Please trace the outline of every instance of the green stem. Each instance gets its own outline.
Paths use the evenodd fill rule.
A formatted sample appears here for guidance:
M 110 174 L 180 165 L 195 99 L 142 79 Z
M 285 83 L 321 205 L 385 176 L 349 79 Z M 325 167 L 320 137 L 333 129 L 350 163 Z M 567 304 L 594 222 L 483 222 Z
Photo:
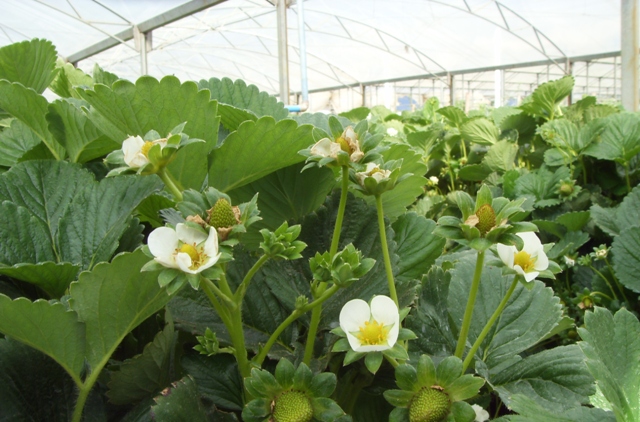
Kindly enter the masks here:
M 389 356 L 383 354 L 384 358 L 395 368 L 396 368 L 400 365 L 399 364 L 397 360 Z
M 586 185 L 588 181 L 587 180 L 587 173 L 586 168 L 584 162 L 583 156 L 581 154 L 580 157 L 580 162 L 582 167 L 583 179 L 583 185 Z
M 330 249 L 330 258 L 332 259 L 337 252 L 338 247 L 339 243 L 342 225 L 346 205 L 348 189 L 349 175 L 349 166 L 342 166 L 342 179 L 341 194 L 338 211 L 331 244 Z
M 241 376 L 244 378 L 250 377 L 251 367 L 248 357 L 245 343 L 241 310 L 239 307 L 234 310 L 230 310 L 230 325 L 226 327 L 229 332 L 233 346 L 235 350 L 235 354 Z
M 464 158 L 467 159 L 467 157 L 466 144 L 464 139 L 461 139 L 461 145 L 462 153 Z
M 474 307 L 477 293 L 479 287 L 481 276 L 485 252 L 484 251 L 478 252 L 475 269 L 470 292 L 466 307 L 460 332 L 456 348 L 455 354 L 458 358 L 462 358 L 465 347 Z
M 510 287 L 495 311 L 487 322 L 485 326 L 471 348 L 463 363 L 462 375 L 464 374 L 472 360 L 476 352 L 494 324 L 501 314 L 515 289 L 518 283 L 519 276 L 515 275 Z
M 234 294 L 234 300 L 238 306 L 240 306 L 245 295 L 250 282 L 253 277 L 262 266 L 270 258 L 266 255 L 262 255 L 258 260 L 247 273 L 244 278 L 242 282 Z
M 615 300 L 619 300 L 617 295 L 610 282 L 603 274 L 592 265 L 590 265 L 590 268 L 600 276 L 606 284 L 612 293 Z
M 169 172 L 166 167 L 162 167 L 157 173 L 165 184 L 165 185 L 171 192 L 174 196 L 177 202 L 182 202 L 183 198 L 182 192 L 179 190 Z
M 340 200 L 330 248 L 329 252 L 330 256 L 331 261 L 337 252 L 339 244 L 343 220 L 346 207 L 349 179 L 349 166 L 342 166 L 342 179 Z M 321 318 L 322 306 L 313 307 L 309 330 L 306 341 L 304 357 L 303 359 L 304 363 L 309 364 L 313 356 L 313 352 L 315 344 L 315 340 Z M 321 296 L 324 290 L 320 292 Z
M 598 295 L 604 297 L 609 300 L 614 300 L 611 297 L 602 292 L 597 291 L 593 291 L 592 293 L 591 291 L 591 295 Z
M 221 297 L 224 297 L 224 295 L 217 287 L 213 282 L 201 276 L 201 286 L 206 295 L 212 304 L 214 308 L 223 321 L 226 327 L 230 322 L 230 317 L 227 308 L 220 302 L 216 296 L 216 294 Z
M 625 177 L 627 188 L 628 193 L 630 193 L 632 189 L 631 186 L 629 174 L 629 166 L 627 162 L 624 166 L 625 170 Z
M 630 304 L 628 300 L 624 291 L 624 287 L 621 284 L 616 276 L 614 271 L 607 258 L 605 257 L 604 259 L 607 266 L 611 274 L 616 285 L 620 291 L 621 294 L 624 300 L 627 304 L 630 309 Z
M 79 395 L 76 402 L 72 418 L 72 422 L 80 422 L 82 419 L 82 415 L 85 403 L 92 386 L 84 385 L 84 384 L 80 387 Z
M 328 299 L 340 289 L 338 285 L 333 285 L 328 289 L 318 298 L 312 302 L 300 308 L 293 311 L 276 329 L 272 334 L 258 355 L 253 359 L 254 363 L 260 366 L 266 357 L 270 349 L 275 343 L 282 332 L 292 323 L 302 315 L 310 310 L 314 309 L 316 306 L 320 305 Z
M 381 196 L 376 194 L 376 205 L 378 217 L 378 222 L 382 249 L 389 290 L 391 299 L 395 302 L 396 306 L 399 306 L 392 269 L 389 253 L 386 235 L 386 229 L 384 221 L 384 215 Z

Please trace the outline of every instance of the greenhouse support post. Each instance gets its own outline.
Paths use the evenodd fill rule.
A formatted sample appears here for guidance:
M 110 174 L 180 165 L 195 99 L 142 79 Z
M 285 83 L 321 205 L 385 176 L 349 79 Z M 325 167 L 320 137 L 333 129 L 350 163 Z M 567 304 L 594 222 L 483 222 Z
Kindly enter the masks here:
M 289 85 L 288 62 L 287 20 L 286 11 L 287 5 L 287 0 L 276 0 L 277 26 L 278 52 L 279 74 L 279 80 L 280 88 L 279 92 L 280 96 L 280 101 L 287 106 L 289 103 Z
M 630 112 L 634 112 L 638 110 L 639 89 L 638 80 L 638 49 L 639 45 L 638 24 L 638 0 L 622 0 L 621 5 L 621 86 L 621 101 L 624 108 Z

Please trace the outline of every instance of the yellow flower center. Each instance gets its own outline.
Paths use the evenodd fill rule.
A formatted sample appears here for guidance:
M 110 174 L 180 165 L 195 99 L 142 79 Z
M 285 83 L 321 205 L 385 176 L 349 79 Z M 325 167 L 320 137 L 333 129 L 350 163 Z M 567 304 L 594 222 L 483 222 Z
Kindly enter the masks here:
M 179 252 L 188 254 L 191 259 L 192 263 L 190 269 L 194 270 L 201 266 L 205 262 L 208 257 L 206 254 L 204 254 L 203 248 L 199 248 L 194 244 L 189 244 L 185 243 L 176 250 Z
M 522 268 L 525 273 L 530 272 L 533 268 L 536 261 L 536 258 L 533 257 L 528 253 L 524 251 L 519 251 L 514 254 L 514 265 L 518 265 Z
M 347 154 L 351 154 L 353 152 L 347 140 L 341 136 L 340 137 L 336 139 L 336 143 L 338 143 L 343 151 L 349 153 Z
M 363 345 L 387 345 L 387 339 L 391 326 L 385 326 L 377 321 L 372 319 L 371 321 L 366 321 L 364 325 L 359 327 L 359 331 L 353 334 L 361 341 Z
M 154 144 L 154 142 L 152 141 L 145 141 L 144 145 L 141 148 L 141 153 L 146 157 L 148 157 L 148 153 L 151 148 Z

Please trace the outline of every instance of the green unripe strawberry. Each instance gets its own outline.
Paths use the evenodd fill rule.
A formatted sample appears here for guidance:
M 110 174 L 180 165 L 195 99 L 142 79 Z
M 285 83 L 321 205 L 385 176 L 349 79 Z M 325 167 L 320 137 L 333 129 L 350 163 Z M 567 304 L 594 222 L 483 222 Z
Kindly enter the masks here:
M 409 407 L 409 418 L 410 422 L 439 422 L 444 420 L 449 413 L 451 406 L 451 402 L 448 395 L 444 392 L 437 388 L 431 387 L 424 387 L 417 392 L 411 401 Z
M 481 235 L 484 235 L 490 231 L 496 224 L 496 216 L 493 208 L 488 204 L 483 205 L 477 210 L 476 215 L 479 220 L 476 227 L 480 232 Z
M 306 394 L 300 391 L 292 390 L 284 392 L 275 399 L 273 405 L 273 420 L 276 422 L 310 422 L 313 417 L 313 409 L 310 401 Z
M 559 190 L 560 195 L 564 197 L 570 196 L 574 191 L 574 185 L 573 181 L 565 181 L 561 183 Z
M 217 229 L 220 228 L 226 228 L 231 227 L 237 224 L 237 222 L 234 211 L 230 203 L 224 198 L 220 198 L 214 205 L 209 212 L 209 224 Z

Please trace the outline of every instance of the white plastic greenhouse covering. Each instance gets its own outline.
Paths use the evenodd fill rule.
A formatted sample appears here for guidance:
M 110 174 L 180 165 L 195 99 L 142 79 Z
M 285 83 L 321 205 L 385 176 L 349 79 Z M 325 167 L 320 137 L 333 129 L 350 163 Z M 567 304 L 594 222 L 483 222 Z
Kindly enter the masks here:
M 540 83 L 572 73 L 577 80 L 572 99 L 595 94 L 601 100 L 620 101 L 621 2 L 616 0 L 307 0 L 303 2 L 304 33 L 301 53 L 298 4 L 291 0 L 287 7 L 288 68 L 291 97 L 287 103 L 299 103 L 301 90 L 301 61 L 306 58 L 310 111 L 343 111 L 355 107 L 381 104 L 397 111 L 420 107 L 428 97 L 436 96 L 443 105 L 453 102 L 468 108 L 483 105 L 516 104 Z M 89 72 L 95 63 L 123 78 L 135 81 L 143 72 L 158 78 L 172 73 L 184 81 L 226 77 L 243 80 L 277 96 L 280 91 L 276 0 L 62 0 L 1 0 L 0 46 L 37 37 L 52 40 L 62 58 Z

